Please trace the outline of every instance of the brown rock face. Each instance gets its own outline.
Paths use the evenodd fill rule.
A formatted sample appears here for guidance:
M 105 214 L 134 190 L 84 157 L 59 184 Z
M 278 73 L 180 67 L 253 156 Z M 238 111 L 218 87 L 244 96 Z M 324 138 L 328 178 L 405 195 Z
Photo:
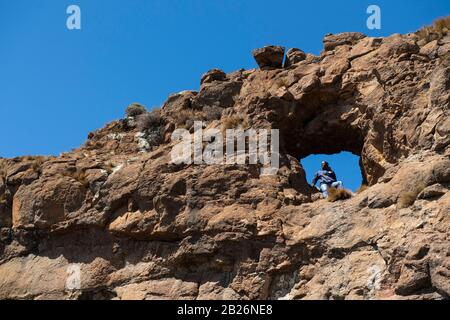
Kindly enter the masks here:
M 301 50 L 296 48 L 292 48 L 288 50 L 286 54 L 285 67 L 289 67 L 293 65 L 306 59 L 306 54 Z
M 253 52 L 260 69 L 238 71 L 227 74 L 215 68 L 202 77 L 200 91 L 186 91 L 170 96 L 160 111 L 133 116 L 113 122 L 90 134 L 83 147 L 56 157 L 25 157 L 0 160 L 0 298 L 19 299 L 382 299 L 441 299 L 450 297 L 450 70 L 444 56 L 448 54 L 449 34 L 426 44 L 414 35 L 396 35 L 386 38 L 369 38 L 356 32 L 325 36 L 323 54 L 315 56 L 295 50 L 288 51 L 287 66 L 282 68 L 284 48 L 271 46 Z M 280 129 L 280 167 L 276 175 L 262 176 L 257 164 L 206 165 L 171 163 L 172 132 L 181 126 L 193 133 L 193 120 L 202 120 L 207 128 Z M 368 187 L 347 200 L 330 203 L 317 197 L 307 183 L 300 159 L 311 154 L 349 151 L 361 157 L 360 170 Z
M 253 55 L 258 65 L 261 69 L 274 68 L 281 68 L 283 63 L 284 55 L 285 48 L 280 46 L 265 46 L 265 47 L 253 50 Z

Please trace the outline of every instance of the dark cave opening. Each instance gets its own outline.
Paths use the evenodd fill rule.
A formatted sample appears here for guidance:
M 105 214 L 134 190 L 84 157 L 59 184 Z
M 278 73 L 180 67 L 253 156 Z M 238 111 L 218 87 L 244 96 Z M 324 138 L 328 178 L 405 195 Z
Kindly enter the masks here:
M 277 125 L 280 129 L 280 146 L 281 150 L 300 161 L 305 171 L 307 182 L 311 182 L 312 176 L 319 168 L 322 160 L 328 161 L 338 176 L 338 180 L 343 180 L 345 186 L 354 191 L 364 184 L 369 184 L 366 172 L 368 163 L 364 157 L 364 143 L 367 135 L 359 126 L 354 124 L 351 117 L 345 116 L 353 109 L 352 105 L 345 105 L 339 104 L 333 99 L 322 105 L 319 100 L 311 98 L 308 105 L 296 105 L 290 117 L 283 118 Z

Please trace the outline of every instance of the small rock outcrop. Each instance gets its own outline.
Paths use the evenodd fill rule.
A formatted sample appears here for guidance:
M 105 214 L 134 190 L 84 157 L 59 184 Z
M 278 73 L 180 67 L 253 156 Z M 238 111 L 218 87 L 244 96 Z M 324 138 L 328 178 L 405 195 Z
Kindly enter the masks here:
M 283 64 L 285 48 L 280 46 L 265 46 L 265 47 L 253 50 L 253 55 L 258 65 L 261 69 L 274 68 L 281 68 Z
M 289 67 L 306 59 L 306 54 L 301 50 L 296 48 L 292 48 L 287 51 L 286 56 L 285 63 L 284 67 Z
M 215 81 L 225 81 L 226 79 L 226 73 L 219 69 L 213 69 L 211 70 L 210 70 L 202 76 L 200 83 L 202 85 L 205 83 L 209 83 Z
M 259 68 L 228 73 L 214 69 L 202 76 L 200 91 L 184 91 L 170 96 L 160 110 L 148 112 L 136 106 L 129 109 L 126 117 L 90 133 L 84 146 L 59 156 L 0 159 L 0 299 L 387 299 L 449 299 L 450 292 L 450 67 L 448 61 L 450 37 L 447 33 L 426 41 L 419 34 L 395 35 L 385 38 L 370 38 L 358 32 L 325 36 L 323 53 L 317 56 L 290 49 L 283 68 L 284 47 L 271 46 L 253 51 Z M 231 128 L 280 129 L 280 167 L 276 175 L 263 176 L 256 164 L 171 164 L 172 134 L 176 128 L 184 128 L 192 134 L 195 120 L 202 120 L 206 127 L 220 130 Z M 366 187 L 349 199 L 331 203 L 317 197 L 307 181 L 300 159 L 311 154 L 340 152 L 349 151 L 361 157 L 360 167 Z M 70 282 L 74 275 L 79 275 L 79 282 Z

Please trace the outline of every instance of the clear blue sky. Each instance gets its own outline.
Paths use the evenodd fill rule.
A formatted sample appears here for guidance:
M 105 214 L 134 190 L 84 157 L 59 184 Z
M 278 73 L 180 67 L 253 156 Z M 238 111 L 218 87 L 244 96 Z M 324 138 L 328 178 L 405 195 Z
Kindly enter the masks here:
M 58 154 L 78 146 L 84 141 L 88 133 L 114 119 L 122 117 L 124 109 L 129 103 L 137 101 L 149 107 L 161 105 L 169 94 L 187 89 L 198 89 L 201 74 L 211 68 L 218 67 L 228 72 L 241 68 L 255 68 L 251 50 L 269 43 L 299 48 L 317 54 L 321 52 L 323 34 L 350 31 L 360 31 L 372 36 L 382 36 L 413 31 L 439 17 L 450 14 L 450 0 L 410 1 L 354 1 L 213 0 L 34 0 L 0 0 L 0 110 L 1 114 L 0 137 L 0 157 L 7 157 L 31 154 Z M 82 30 L 69 31 L 66 27 L 66 8 L 72 4 L 80 5 L 82 13 Z M 382 29 L 371 31 L 366 28 L 366 9 L 369 4 L 378 4 L 382 11 Z
M 310 184 L 316 171 L 321 170 L 321 161 L 327 161 L 335 172 L 338 180 L 342 181 L 345 188 L 355 191 L 361 186 L 362 180 L 359 164 L 359 157 L 349 152 L 343 152 L 333 155 L 311 155 L 301 160 L 302 165 L 307 173 L 307 180 Z

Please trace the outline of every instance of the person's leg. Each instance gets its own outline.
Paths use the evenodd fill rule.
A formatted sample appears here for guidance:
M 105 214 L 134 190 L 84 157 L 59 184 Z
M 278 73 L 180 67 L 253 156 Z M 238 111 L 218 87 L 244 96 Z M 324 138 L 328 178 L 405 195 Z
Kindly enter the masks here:
M 343 183 L 340 181 L 335 181 L 337 182 L 334 182 L 330 185 L 334 188 L 339 189 L 343 188 Z
M 322 196 L 323 194 L 324 198 L 327 198 L 328 196 L 328 191 L 327 193 L 328 187 L 328 185 L 323 183 L 323 184 L 320 185 L 320 189 L 322 192 Z

